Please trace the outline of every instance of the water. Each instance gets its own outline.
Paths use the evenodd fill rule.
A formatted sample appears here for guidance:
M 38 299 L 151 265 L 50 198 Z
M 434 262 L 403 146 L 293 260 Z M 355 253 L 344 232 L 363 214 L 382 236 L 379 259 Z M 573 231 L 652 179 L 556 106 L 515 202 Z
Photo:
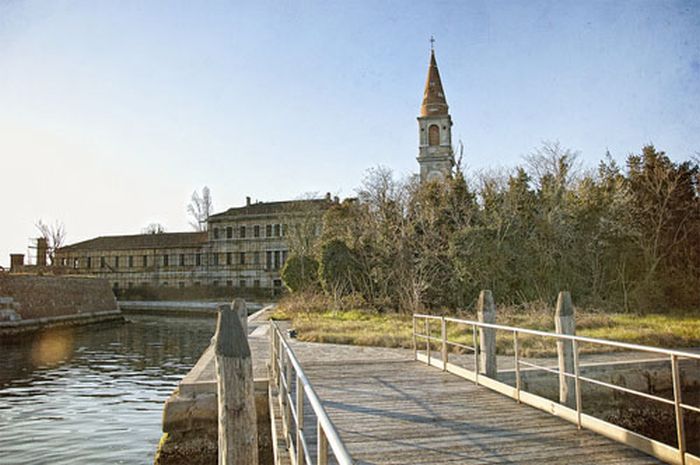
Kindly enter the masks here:
M 213 334 L 215 323 L 213 319 L 129 317 L 130 322 L 123 324 L 109 324 L 46 332 L 33 340 L 11 345 L 0 346 L 0 464 L 151 464 L 160 438 L 163 403 L 206 348 Z

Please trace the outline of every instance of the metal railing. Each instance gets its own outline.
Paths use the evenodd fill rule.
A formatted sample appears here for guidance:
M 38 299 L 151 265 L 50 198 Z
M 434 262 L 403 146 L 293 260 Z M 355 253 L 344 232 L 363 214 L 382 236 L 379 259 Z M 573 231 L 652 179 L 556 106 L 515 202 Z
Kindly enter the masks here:
M 542 409 L 575 423 L 579 429 L 584 427 L 634 447 L 668 462 L 682 464 L 700 464 L 700 458 L 686 451 L 686 438 L 684 420 L 684 411 L 700 413 L 700 408 L 683 402 L 679 363 L 679 359 L 700 360 L 700 354 L 587 337 L 548 332 L 455 318 L 421 314 L 413 314 L 413 343 L 415 359 L 461 376 L 525 403 Z M 605 346 L 660 355 L 669 359 L 673 390 L 673 400 L 626 387 L 584 376 L 580 374 L 579 347 L 582 343 Z M 581 382 L 589 383 L 673 406 L 678 447 L 663 443 L 582 412 Z M 512 333 L 515 380 L 515 387 L 488 377 L 481 371 L 479 357 L 479 338 L 477 329 L 487 329 Z M 562 341 L 570 341 L 573 347 L 573 373 L 528 362 L 522 361 L 519 337 L 524 334 Z M 522 389 L 521 366 L 547 371 L 574 380 L 575 398 L 575 410 L 562 404 L 553 402 Z M 465 349 L 474 354 L 474 372 L 449 362 L 449 346 Z M 472 346 L 449 340 L 447 323 L 470 327 L 472 334 Z M 431 330 L 431 320 L 440 324 L 440 337 L 434 336 Z M 439 359 L 431 355 L 433 342 L 439 346 L 441 354 Z M 425 356 L 419 355 L 418 339 L 425 340 Z M 423 333 L 419 332 L 420 320 L 424 321 Z
M 350 465 L 354 463 L 344 444 L 334 426 L 289 344 L 276 322 L 270 320 L 270 331 L 271 381 L 277 389 L 282 421 L 283 432 L 293 465 L 300 465 L 327 465 L 329 458 L 329 448 L 338 465 Z M 317 419 L 316 432 L 316 462 L 313 461 L 304 422 L 304 406 L 307 401 Z

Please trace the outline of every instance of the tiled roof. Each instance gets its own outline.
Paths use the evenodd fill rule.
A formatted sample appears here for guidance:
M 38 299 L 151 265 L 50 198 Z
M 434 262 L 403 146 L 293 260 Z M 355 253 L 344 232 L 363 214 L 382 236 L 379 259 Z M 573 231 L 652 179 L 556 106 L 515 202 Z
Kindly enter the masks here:
M 207 232 L 177 232 L 175 233 L 143 234 L 135 235 L 111 236 L 103 236 L 73 244 L 65 246 L 59 249 L 59 253 L 64 252 L 105 250 L 143 249 L 162 248 L 195 247 L 203 245 L 207 242 Z
M 242 216 L 270 214 L 278 214 L 291 212 L 311 206 L 321 210 L 332 205 L 333 201 L 326 198 L 321 199 L 312 199 L 285 201 L 269 202 L 257 202 L 241 207 L 237 207 L 231 208 L 223 212 L 209 216 L 209 220 L 215 220 L 233 216 Z

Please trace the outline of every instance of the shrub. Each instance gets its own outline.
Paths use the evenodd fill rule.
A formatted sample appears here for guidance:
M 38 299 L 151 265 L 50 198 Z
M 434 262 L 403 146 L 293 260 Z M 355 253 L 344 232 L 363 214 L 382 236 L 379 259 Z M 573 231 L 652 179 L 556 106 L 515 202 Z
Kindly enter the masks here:
M 319 262 L 312 257 L 306 256 L 292 255 L 285 263 L 281 271 L 281 277 L 286 287 L 292 292 L 297 292 L 303 290 L 312 289 L 318 285 L 318 276 Z

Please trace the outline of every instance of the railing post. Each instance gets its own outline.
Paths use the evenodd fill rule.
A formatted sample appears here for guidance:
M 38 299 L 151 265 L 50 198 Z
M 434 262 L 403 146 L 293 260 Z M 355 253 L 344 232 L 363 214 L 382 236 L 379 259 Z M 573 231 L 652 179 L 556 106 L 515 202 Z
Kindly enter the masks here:
M 230 305 L 221 305 L 219 309 L 216 333 L 214 337 L 214 350 L 217 381 L 218 417 L 218 465 L 258 465 L 257 423 L 254 393 L 252 362 L 250 348 L 239 317 Z
M 426 317 L 425 321 L 426 343 L 426 349 L 428 364 L 430 367 L 431 363 L 431 348 L 430 331 L 430 327 L 429 323 L 430 319 Z
M 571 377 L 564 374 L 574 374 L 574 366 L 573 345 L 571 340 L 566 340 L 557 338 L 557 343 L 560 395 L 559 396 L 559 402 L 567 407 L 574 408 L 576 403 L 575 397 L 575 380 Z M 561 291 L 558 296 L 555 320 L 556 333 L 570 335 L 575 335 L 575 315 L 570 293 L 566 291 Z
M 479 363 L 479 348 L 477 338 L 477 332 L 476 325 L 472 324 L 473 341 L 474 355 L 474 362 L 475 384 L 479 385 L 479 370 L 480 372 Z
M 481 362 L 481 372 L 485 374 L 488 378 L 497 379 L 496 341 L 496 330 L 493 328 L 486 328 L 482 327 L 478 329 L 480 334 Z M 496 311 L 491 290 L 482 290 L 479 297 L 477 310 L 479 322 L 492 324 L 496 324 Z
M 414 355 L 414 360 L 418 360 L 417 353 L 418 349 L 417 348 L 417 335 L 416 337 L 417 330 L 417 324 L 416 317 L 417 316 L 413 315 L 412 324 L 413 322 L 413 328 L 412 339 Z
M 677 439 L 681 465 L 686 465 L 685 455 L 686 447 L 686 442 L 684 426 L 683 410 L 681 405 L 682 401 L 682 388 L 678 363 L 678 357 L 675 355 L 671 355 L 671 363 L 673 383 L 675 417 L 677 434 Z
M 515 365 L 516 385 L 516 399 L 518 403 L 520 403 L 521 379 L 520 370 L 519 349 L 518 332 L 514 330 L 513 334 L 514 340 L 514 355 L 515 359 L 514 361 Z
M 447 371 L 447 361 L 448 363 L 447 356 L 448 358 L 447 345 L 446 324 L 445 317 L 441 317 L 441 326 L 442 348 L 443 371 Z
M 580 373 L 577 341 L 573 339 L 573 354 L 574 360 L 575 382 L 575 398 L 576 402 L 577 422 L 577 428 L 581 430 L 581 424 L 582 402 L 581 398 L 580 377 Z
M 285 392 L 285 408 L 286 424 L 288 440 L 291 444 L 292 439 L 291 434 L 291 424 L 292 420 L 291 409 L 291 401 L 290 403 L 291 396 L 292 368 L 292 364 L 290 360 L 290 356 L 287 352 L 286 356 L 285 377 L 285 385 L 286 383 Z
M 304 425 L 304 402 L 303 387 L 299 376 L 297 374 L 296 381 L 296 454 L 296 465 L 304 465 L 304 451 L 302 445 L 302 440 Z
M 328 442 L 324 431 L 320 422 L 320 420 L 317 424 L 317 437 L 318 435 L 317 444 L 317 465 L 328 465 Z

